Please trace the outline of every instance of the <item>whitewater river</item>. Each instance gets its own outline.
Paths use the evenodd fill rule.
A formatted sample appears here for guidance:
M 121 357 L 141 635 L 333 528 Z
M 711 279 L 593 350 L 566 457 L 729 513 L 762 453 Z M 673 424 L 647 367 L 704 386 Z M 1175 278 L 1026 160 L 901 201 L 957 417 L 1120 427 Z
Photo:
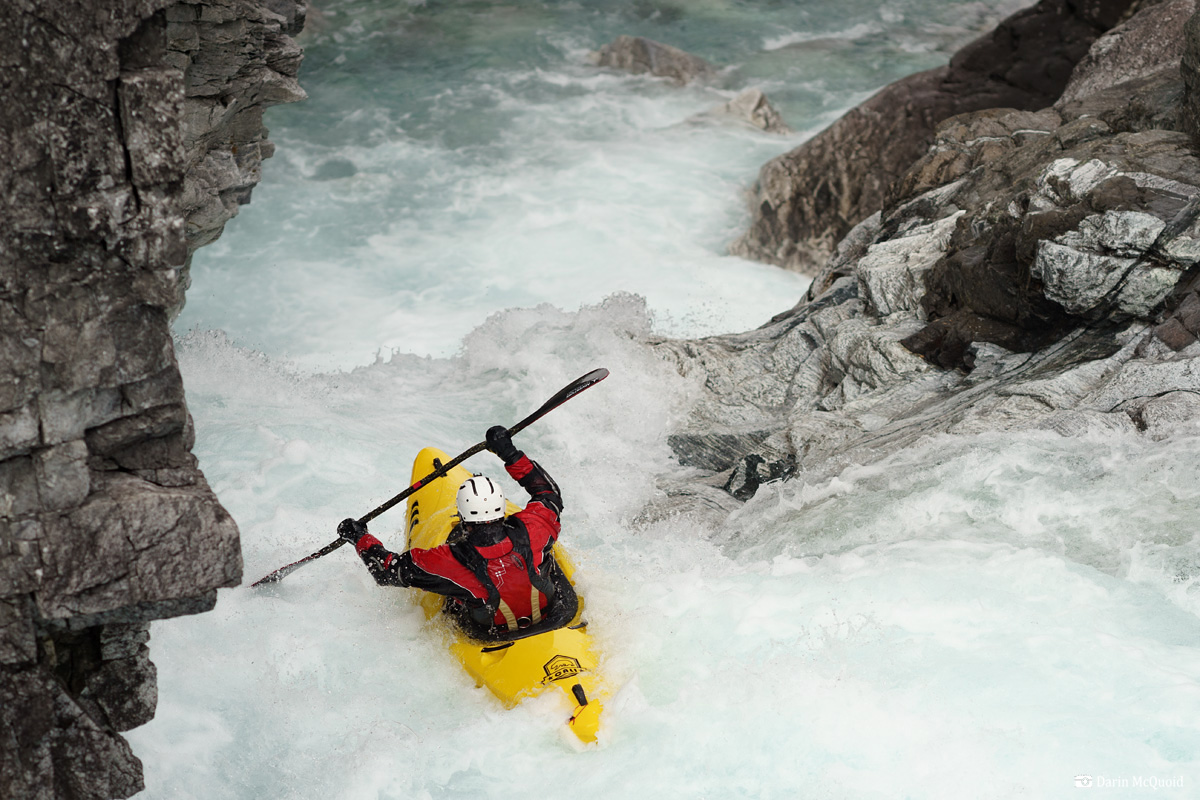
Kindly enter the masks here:
M 931 798 L 1196 797 L 1200 786 L 1200 592 L 1196 526 L 1200 508 L 1200 429 L 1183 429 L 1164 442 L 1129 435 L 1067 440 L 1048 433 L 932 439 L 881 464 L 851 468 L 829 482 L 770 486 L 717 530 L 681 518 L 638 527 L 633 520 L 658 491 L 655 477 L 681 472 L 664 440 L 698 391 L 641 343 L 646 335 L 691 336 L 751 328 L 795 303 L 808 283 L 799 276 L 724 255 L 748 220 L 744 196 L 762 162 L 792 147 L 887 81 L 944 62 L 955 48 L 1022 3 L 927 0 L 754 2 L 405 3 L 394 0 L 327 0 L 311 18 L 302 80 L 312 99 L 267 114 L 277 151 L 251 204 L 194 263 L 194 284 L 175 333 L 203 470 L 241 528 L 247 583 L 331 541 L 338 520 L 363 514 L 407 485 L 412 456 L 428 443 L 455 453 L 480 440 L 489 424 L 516 422 L 575 376 L 604 365 L 613 375 L 523 432 L 516 441 L 557 476 L 566 498 L 565 533 L 614 694 L 597 747 L 581 748 L 562 728 L 564 709 L 547 697 L 507 711 L 460 672 L 403 589 L 378 589 L 350 551 L 337 551 L 267 590 L 222 589 L 215 612 L 152 625 L 160 695 L 156 720 L 128 735 L 146 768 L 147 799 L 629 797 Z M 587 67 L 586 53 L 625 32 L 668 41 L 728 68 L 721 88 L 682 88 Z M 797 133 L 787 137 L 687 120 L 749 86 L 761 86 Z M 401 547 L 399 511 L 371 524 L 388 545 Z M 500 463 L 485 453 L 467 464 L 496 477 Z

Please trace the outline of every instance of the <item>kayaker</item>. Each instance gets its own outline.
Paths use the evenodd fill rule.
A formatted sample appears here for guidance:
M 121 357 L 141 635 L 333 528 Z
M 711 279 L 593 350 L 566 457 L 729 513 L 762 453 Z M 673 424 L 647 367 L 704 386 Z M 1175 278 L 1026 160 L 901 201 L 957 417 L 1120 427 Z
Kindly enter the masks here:
M 399 554 L 390 551 L 357 520 L 348 518 L 338 525 L 338 535 L 352 544 L 379 585 L 421 588 L 450 598 L 446 606 L 468 633 L 484 639 L 512 638 L 525 631 L 544 630 L 560 626 L 573 617 L 578 600 L 550 551 L 560 532 L 560 515 L 563 505 L 558 486 L 542 467 L 515 447 L 504 426 L 494 426 L 485 433 L 488 449 L 503 460 L 507 473 L 532 496 L 524 510 L 505 518 L 506 501 L 501 486 L 486 476 L 475 476 L 465 481 L 458 490 L 456 501 L 460 521 L 443 545 L 429 549 L 415 549 Z

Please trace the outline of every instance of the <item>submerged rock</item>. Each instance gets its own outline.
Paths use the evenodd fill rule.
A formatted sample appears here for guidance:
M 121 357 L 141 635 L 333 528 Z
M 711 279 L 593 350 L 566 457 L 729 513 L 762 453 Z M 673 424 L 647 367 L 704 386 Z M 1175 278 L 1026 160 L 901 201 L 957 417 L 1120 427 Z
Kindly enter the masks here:
M 734 467 L 723 489 L 738 500 L 746 500 L 753 496 L 761 485 L 790 477 L 795 471 L 795 462 L 790 458 L 769 464 L 760 455 L 752 453 L 743 457 Z
M 743 91 L 727 103 L 720 105 L 692 118 L 692 121 L 716 120 L 727 119 L 746 124 L 769 133 L 786 134 L 793 132 L 760 89 L 750 88 Z
M 342 158 L 331 158 L 321 163 L 312 174 L 312 179 L 321 181 L 345 179 L 356 175 L 358 171 L 357 167 L 352 161 Z
M 714 80 L 718 71 L 713 65 L 701 58 L 674 47 L 642 37 L 622 36 L 590 54 L 590 62 L 597 66 L 618 69 L 636 74 L 647 74 L 668 79 L 677 84 L 682 85 L 695 81 L 702 82 Z

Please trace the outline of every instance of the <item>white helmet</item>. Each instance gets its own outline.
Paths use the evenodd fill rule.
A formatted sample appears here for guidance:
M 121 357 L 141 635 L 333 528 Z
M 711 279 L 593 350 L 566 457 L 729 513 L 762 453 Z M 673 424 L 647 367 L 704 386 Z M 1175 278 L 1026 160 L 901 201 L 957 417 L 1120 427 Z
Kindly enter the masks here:
M 460 487 L 457 494 L 456 503 L 459 515 L 463 521 L 468 523 L 493 521 L 505 517 L 505 496 L 499 484 L 484 476 L 475 476 L 465 481 Z

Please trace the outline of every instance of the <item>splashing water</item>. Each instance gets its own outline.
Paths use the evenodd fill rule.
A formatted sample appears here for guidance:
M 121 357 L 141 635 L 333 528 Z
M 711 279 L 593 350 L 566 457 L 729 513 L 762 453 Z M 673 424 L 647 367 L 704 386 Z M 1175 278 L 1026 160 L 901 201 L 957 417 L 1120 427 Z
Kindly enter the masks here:
M 615 696 L 596 748 L 573 743 L 552 697 L 504 710 L 460 671 L 404 590 L 379 589 L 353 555 L 339 550 L 267 590 L 223 589 L 215 612 L 153 624 L 161 696 L 155 721 L 130 733 L 152 798 L 516 798 L 549 791 L 578 797 L 1061 798 L 1087 777 L 1098 796 L 1194 797 L 1200 756 L 1199 430 L 1186 428 L 1159 442 L 1134 435 L 1065 439 L 1049 433 L 934 438 L 879 463 L 849 468 L 833 479 L 771 484 L 716 530 L 683 516 L 644 526 L 632 522 L 658 491 L 657 476 L 683 476 L 664 436 L 700 392 L 644 344 L 651 335 L 699 335 L 754 326 L 796 302 L 806 285 L 798 276 L 722 255 L 747 218 L 741 195 L 760 166 L 890 79 L 934 64 L 1018 3 L 847 2 L 755 3 L 420 4 L 351 0 L 323 3 L 311 22 L 303 80 L 313 99 L 269 116 L 279 151 L 253 201 L 217 244 L 199 253 L 177 342 L 203 470 L 240 527 L 248 581 L 331 541 L 337 520 L 367 511 L 405 486 L 414 453 L 429 443 L 456 452 L 479 440 L 488 424 L 517 421 L 578 374 L 606 365 L 613 376 L 530 427 L 517 439 L 564 487 L 565 533 Z M 583 53 L 623 33 L 649 35 L 737 69 L 732 86 L 760 85 L 800 135 L 780 138 L 740 128 L 683 124 L 734 91 L 685 87 L 585 67 Z M 371 525 L 387 545 L 401 547 L 401 517 L 389 512 Z M 467 465 L 499 477 L 499 463 L 484 453 Z

